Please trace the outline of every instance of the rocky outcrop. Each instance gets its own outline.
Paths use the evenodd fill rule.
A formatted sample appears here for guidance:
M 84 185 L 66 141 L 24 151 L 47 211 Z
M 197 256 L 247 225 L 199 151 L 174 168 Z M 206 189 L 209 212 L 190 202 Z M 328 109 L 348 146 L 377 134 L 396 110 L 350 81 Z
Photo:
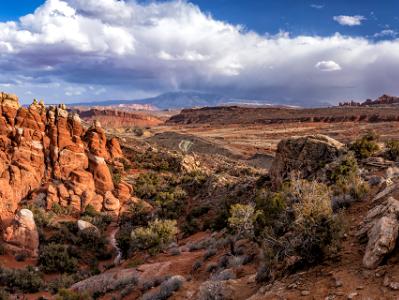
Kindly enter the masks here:
M 365 254 L 363 258 L 363 265 L 367 268 L 373 269 L 377 267 L 387 255 L 393 251 L 395 247 L 399 228 L 399 201 L 391 197 L 386 202 L 373 208 L 373 209 L 369 211 L 364 221 L 361 225 L 361 228 L 358 234 L 359 239 L 367 238 L 368 242 L 366 248 Z
M 129 112 L 125 110 L 117 109 L 110 108 L 109 106 L 105 106 L 100 109 L 95 108 L 86 110 L 83 110 L 80 106 L 78 109 L 74 109 L 85 121 L 90 122 L 94 120 L 99 120 L 102 124 L 108 128 L 130 128 L 138 126 L 141 127 L 154 126 L 162 124 L 164 122 L 162 120 L 152 115 L 144 113 L 145 112 L 135 113 Z M 141 110 L 154 110 L 149 107 L 141 106 L 136 107 Z M 133 111 L 136 108 L 132 107 Z M 126 109 L 130 109 L 127 106 Z
M 97 233 L 99 233 L 100 232 L 98 228 L 94 225 L 89 222 L 83 220 L 79 220 L 78 219 L 77 224 L 79 231 L 91 230 Z
M 36 200 L 49 209 L 55 204 L 72 207 L 76 210 L 80 211 L 90 204 L 97 210 L 114 211 L 116 201 L 110 195 L 117 194 L 112 179 L 108 164 L 123 156 L 119 143 L 116 138 L 108 139 L 100 124 L 96 122 L 86 130 L 83 126 L 80 118 L 76 113 L 68 112 L 65 105 L 47 107 L 36 101 L 28 107 L 21 107 L 15 95 L 0 93 L 0 216 L 5 228 L 11 223 L 21 200 Z M 104 207 L 104 196 L 108 193 L 107 201 Z M 132 190 L 125 186 L 123 191 Z
M 279 187 L 283 182 L 286 179 L 292 178 L 293 176 L 301 178 L 309 178 L 316 175 L 317 171 L 327 164 L 337 159 L 345 151 L 343 144 L 325 135 L 318 134 L 299 137 L 293 137 L 281 140 L 278 146 L 275 158 L 270 169 L 270 174 L 272 181 L 274 187 Z
M 11 226 L 7 227 L 4 233 L 3 237 L 6 244 L 6 248 L 15 254 L 21 253 L 25 253 L 30 255 L 34 257 L 38 255 L 39 240 L 39 236 L 34 219 L 33 214 L 30 210 L 26 209 L 21 209 L 16 215 L 13 222 Z

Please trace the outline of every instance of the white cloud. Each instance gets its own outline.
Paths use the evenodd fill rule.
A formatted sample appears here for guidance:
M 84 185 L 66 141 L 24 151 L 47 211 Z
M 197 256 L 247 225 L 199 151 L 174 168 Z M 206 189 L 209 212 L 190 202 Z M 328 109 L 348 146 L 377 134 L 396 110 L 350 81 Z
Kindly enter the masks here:
M 366 18 L 365 17 L 360 15 L 350 16 L 345 15 L 342 15 L 338 16 L 334 16 L 333 19 L 341 25 L 346 26 L 356 26 L 361 25 L 364 20 L 366 20 Z
M 327 37 L 311 36 L 290 36 L 286 31 L 275 35 L 261 35 L 215 19 L 194 5 L 184 1 L 152 2 L 141 4 L 135 1 L 97 0 L 48 0 L 33 13 L 15 22 L 0 22 L 0 82 L 12 85 L 10 92 L 23 93 L 27 90 L 32 91 L 35 97 L 63 101 L 66 95 L 66 101 L 94 99 L 123 99 L 173 90 L 195 90 L 229 95 L 235 98 L 247 98 L 282 100 L 286 99 L 335 101 L 349 99 L 375 97 L 383 93 L 399 94 L 399 87 L 395 79 L 399 77 L 399 40 L 375 42 L 362 37 L 352 37 L 336 34 Z M 320 71 L 334 71 L 340 72 L 328 72 L 328 76 L 320 76 Z
M 323 9 L 325 5 L 319 4 L 311 4 L 310 7 L 316 9 Z
M 398 34 L 398 32 L 391 29 L 385 29 L 379 32 L 374 34 L 374 37 L 378 38 L 389 37 L 396 37 Z
M 321 61 L 316 64 L 315 67 L 321 71 L 328 72 L 334 71 L 338 71 L 341 70 L 341 66 L 335 62 L 330 60 L 331 61 Z

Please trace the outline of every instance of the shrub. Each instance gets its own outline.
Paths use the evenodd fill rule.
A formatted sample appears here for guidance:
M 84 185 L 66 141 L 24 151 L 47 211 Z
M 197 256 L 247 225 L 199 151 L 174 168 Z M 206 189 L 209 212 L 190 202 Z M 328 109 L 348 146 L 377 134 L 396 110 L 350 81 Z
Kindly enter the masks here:
M 332 190 L 335 195 L 341 195 L 343 196 L 348 195 L 352 196 L 354 200 L 360 200 L 368 193 L 369 189 L 368 184 L 365 183 L 359 175 L 359 170 L 357 162 L 353 154 L 348 154 L 329 172 L 327 172 L 327 176 L 332 184 Z
M 68 288 L 74 283 L 75 283 L 75 279 L 72 276 L 68 275 L 62 275 L 55 280 L 49 283 L 48 286 L 49 290 L 53 293 L 58 293 L 61 289 Z
M 234 279 L 236 279 L 236 275 L 234 271 L 231 269 L 227 269 L 213 275 L 211 278 L 212 281 L 224 281 Z
M 140 298 L 143 300 L 165 300 L 171 297 L 173 293 L 179 290 L 183 284 L 184 280 L 185 279 L 181 276 L 176 275 L 166 280 L 160 285 L 159 292 L 155 292 L 151 291 L 145 294 Z
M 183 201 L 186 196 L 186 192 L 182 189 L 180 187 L 176 187 L 172 192 L 161 192 L 156 195 L 155 200 L 156 205 L 161 209 L 159 214 L 161 218 L 178 218 L 182 212 Z
M 327 175 L 329 180 L 333 183 L 339 183 L 339 182 L 348 180 L 352 178 L 358 174 L 359 170 L 356 158 L 354 156 L 351 152 L 350 154 L 344 156 L 344 157 L 337 166 L 334 167 L 332 171 L 328 174 Z
M 158 220 L 150 222 L 147 227 L 140 227 L 132 231 L 131 236 L 133 248 L 134 246 L 136 249 L 145 250 L 149 250 L 153 253 L 156 253 L 164 249 L 169 243 L 173 241 L 177 233 L 177 228 L 175 220 Z
M 212 262 L 208 264 L 207 264 L 206 268 L 206 272 L 211 273 L 217 270 L 218 266 L 218 264 L 213 262 Z
M 385 150 L 385 153 L 386 157 L 391 160 L 396 161 L 399 159 L 399 141 L 395 140 L 390 140 L 385 143 L 386 152 Z
M 57 203 L 53 203 L 52 208 L 51 206 L 51 211 L 53 212 L 57 215 L 70 215 L 73 209 L 71 206 L 66 207 L 62 207 L 61 205 Z
M 178 247 L 174 247 L 172 248 L 171 248 L 169 252 L 171 254 L 169 255 L 176 256 L 177 256 L 181 254 L 181 252 L 179 248 Z
M 96 211 L 94 207 L 90 204 L 88 204 L 85 208 L 83 215 L 85 216 L 94 217 L 98 216 L 100 213 Z
M 34 219 L 37 227 L 42 229 L 50 226 L 55 216 L 55 215 L 52 211 L 48 212 L 44 209 L 36 206 L 27 206 L 27 208 L 31 210 L 34 216 Z
M 228 218 L 228 222 L 229 226 L 233 229 L 238 237 L 253 237 L 254 223 L 261 212 L 256 211 L 253 205 L 235 204 L 231 206 L 230 213 L 230 217 Z
M 131 233 L 132 231 L 130 226 L 124 226 L 122 227 L 121 227 L 116 236 L 117 245 L 120 250 L 122 254 L 122 258 L 126 259 L 126 258 L 130 256 L 132 239 L 131 238 Z
M 5 289 L 1 288 L 0 289 L 0 300 L 6 300 L 10 299 L 10 295 Z
M 143 129 L 139 127 L 135 127 L 133 130 L 134 134 L 139 137 L 143 136 L 144 132 L 144 131 Z
M 268 282 L 272 277 L 272 273 L 270 268 L 267 265 L 263 264 L 258 268 L 255 279 L 255 281 L 258 283 Z
M 204 260 L 207 260 L 212 257 L 216 255 L 217 253 L 216 249 L 210 248 L 208 249 L 207 250 L 204 255 Z
M 136 196 L 143 199 L 150 199 L 156 196 L 157 192 L 158 192 L 158 188 L 161 182 L 161 178 L 156 174 L 153 172 L 148 172 L 150 173 L 140 174 L 139 176 L 136 180 L 134 192 L 135 192 Z
M 356 157 L 361 159 L 370 157 L 371 156 L 375 154 L 379 149 L 379 147 L 377 143 L 378 137 L 374 132 L 369 132 L 359 139 L 350 145 L 350 150 L 354 151 Z
M 122 175 L 119 169 L 118 169 L 111 165 L 108 165 L 109 170 L 112 177 L 113 184 L 116 186 L 120 184 L 122 179 Z
M 283 192 L 271 192 L 265 189 L 261 189 L 256 196 L 256 207 L 260 212 L 256 221 L 255 232 L 258 233 L 263 230 L 267 226 L 271 226 L 277 230 L 278 230 L 279 224 L 277 224 L 282 215 L 285 211 L 287 204 Z
M 298 268 L 312 265 L 319 262 L 327 256 L 336 253 L 339 247 L 339 241 L 342 236 L 343 228 L 339 216 L 333 214 L 331 202 L 331 193 L 329 188 L 325 184 L 303 180 L 293 180 L 287 190 L 287 197 L 290 199 L 291 207 L 286 210 L 292 211 L 284 221 L 284 229 L 280 232 L 276 231 L 270 226 L 266 227 L 259 236 L 262 244 L 263 254 L 263 263 L 268 272 L 279 269 L 279 272 L 288 271 L 293 271 Z M 293 261 L 285 261 L 289 257 L 295 257 L 299 259 Z M 285 268 L 276 268 L 282 264 Z M 269 274 L 264 278 L 270 278 Z
M 78 262 L 76 258 L 72 257 L 69 251 L 69 247 L 62 244 L 50 243 L 50 244 L 43 246 L 40 251 L 39 260 L 39 264 L 42 270 L 47 273 L 57 272 L 58 273 L 71 273 L 76 271 L 78 267 Z
M 108 259 L 113 256 L 108 250 L 108 242 L 105 236 L 101 235 L 95 228 L 88 228 L 82 231 L 79 231 L 78 236 L 78 241 L 77 243 L 82 250 L 87 253 L 94 252 L 96 258 L 101 259 Z
M 309 220 L 316 222 L 321 219 L 330 217 L 332 214 L 331 200 L 331 196 L 329 188 L 325 185 L 321 183 L 314 182 L 310 182 L 303 180 L 297 180 L 292 183 L 293 193 L 299 201 L 293 206 L 296 218 L 296 225 L 301 225 Z
M 11 270 L 3 268 L 0 268 L 0 284 L 6 287 L 6 289 L 12 293 L 19 291 L 26 293 L 34 293 L 40 291 L 44 286 L 44 282 L 41 277 L 41 274 L 33 269 L 33 267 L 29 266 L 25 269 L 19 270 Z
M 201 268 L 203 263 L 202 262 L 201 260 L 197 260 L 193 263 L 192 267 L 192 271 L 194 272 Z
M 295 192 L 298 202 L 293 207 L 295 215 L 295 220 L 293 228 L 294 236 L 296 237 L 295 250 L 302 258 L 302 263 L 306 265 L 311 265 L 320 261 L 324 256 L 337 247 L 342 231 L 342 227 L 337 217 L 333 215 L 331 203 L 331 194 L 327 186 L 323 184 L 315 182 L 309 182 L 301 180 L 294 182 L 293 188 L 297 191 Z
M 89 295 L 86 293 L 76 292 L 66 289 L 61 289 L 58 293 L 55 299 L 58 300 L 87 300 L 91 299 Z

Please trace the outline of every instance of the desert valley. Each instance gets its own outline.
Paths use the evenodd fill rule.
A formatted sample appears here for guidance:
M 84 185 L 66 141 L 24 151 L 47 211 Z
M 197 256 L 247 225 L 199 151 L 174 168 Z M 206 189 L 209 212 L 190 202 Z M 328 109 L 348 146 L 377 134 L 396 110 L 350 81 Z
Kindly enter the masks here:
M 16 95 L 1 93 L 1 212 L 2 230 L 0 286 L 2 298 L 37 299 L 355 299 L 396 299 L 399 286 L 398 250 L 399 170 L 396 162 L 399 158 L 399 129 L 395 104 L 368 105 L 355 110 L 342 107 L 315 109 L 231 106 L 182 110 L 171 115 L 168 111 L 150 111 L 126 112 L 114 107 L 78 111 L 63 105 L 49 106 L 37 101 L 26 107 L 21 106 Z
M 13 0 L 0 3 L 0 300 L 394 300 L 399 296 L 399 0 L 336 0 Z

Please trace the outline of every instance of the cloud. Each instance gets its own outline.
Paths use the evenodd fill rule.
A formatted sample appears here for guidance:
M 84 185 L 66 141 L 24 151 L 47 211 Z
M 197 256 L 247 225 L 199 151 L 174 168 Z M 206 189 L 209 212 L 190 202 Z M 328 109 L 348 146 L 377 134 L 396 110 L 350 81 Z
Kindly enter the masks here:
M 323 4 L 324 5 L 320 4 L 311 4 L 310 7 L 316 9 L 322 9 L 326 6 Z
M 315 68 L 319 69 L 320 71 L 329 72 L 333 71 L 337 71 L 341 70 L 341 69 L 340 65 L 333 61 L 319 61 L 315 66 Z
M 177 90 L 191 90 L 223 94 L 236 98 L 270 99 L 276 101 L 341 101 L 346 99 L 375 97 L 383 93 L 399 94 L 399 87 L 395 79 L 399 77 L 399 41 L 394 40 L 377 42 L 360 37 L 352 37 L 336 34 L 326 37 L 302 35 L 292 36 L 285 31 L 275 35 L 262 35 L 216 19 L 200 10 L 197 6 L 185 1 L 147 2 L 104 0 L 48 0 L 33 13 L 15 22 L 0 22 L 0 87 L 6 87 L 8 91 L 24 95 L 25 91 L 31 91 L 35 97 L 61 102 L 102 99 L 123 99 L 147 97 L 163 92 Z
M 350 16 L 345 15 L 341 15 L 339 16 L 335 16 L 334 15 L 333 20 L 337 22 L 341 25 L 346 26 L 356 26 L 361 25 L 364 20 L 366 20 L 366 18 L 365 17 L 360 15 Z
M 382 38 L 386 37 L 395 38 L 398 34 L 398 32 L 394 30 L 390 29 L 385 29 L 379 32 L 374 34 L 374 37 L 378 38 Z

